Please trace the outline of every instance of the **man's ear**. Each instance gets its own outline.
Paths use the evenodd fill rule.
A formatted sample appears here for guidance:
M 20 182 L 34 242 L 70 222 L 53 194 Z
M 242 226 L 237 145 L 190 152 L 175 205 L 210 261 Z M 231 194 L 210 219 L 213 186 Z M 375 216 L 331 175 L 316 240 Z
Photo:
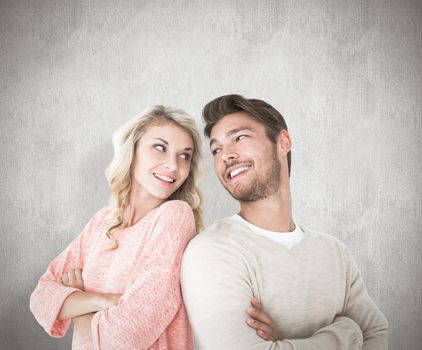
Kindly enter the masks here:
M 282 157 L 286 155 L 291 149 L 292 145 L 290 136 L 287 130 L 281 130 L 277 137 L 277 152 L 280 157 Z

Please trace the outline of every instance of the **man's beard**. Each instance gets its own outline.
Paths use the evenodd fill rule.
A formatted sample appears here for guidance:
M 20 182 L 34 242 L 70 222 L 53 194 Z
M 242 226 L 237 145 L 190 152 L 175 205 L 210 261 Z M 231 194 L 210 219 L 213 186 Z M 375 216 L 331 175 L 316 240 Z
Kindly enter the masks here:
M 253 202 L 264 199 L 278 191 L 280 187 L 281 164 L 277 157 L 275 146 L 272 149 L 271 156 L 268 162 L 270 163 L 264 174 L 259 174 L 255 167 L 255 178 L 247 185 L 240 185 L 236 186 L 231 190 L 223 184 L 225 188 L 232 196 L 232 197 L 241 202 Z

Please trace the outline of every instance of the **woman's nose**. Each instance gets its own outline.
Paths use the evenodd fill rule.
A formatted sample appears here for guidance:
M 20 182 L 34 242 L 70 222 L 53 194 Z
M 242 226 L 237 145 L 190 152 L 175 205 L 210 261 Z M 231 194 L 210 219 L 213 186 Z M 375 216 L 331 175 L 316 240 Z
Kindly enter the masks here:
M 177 170 L 178 166 L 177 157 L 173 156 L 169 156 L 166 160 L 165 165 L 164 165 L 166 169 L 170 170 L 168 171 L 173 171 Z

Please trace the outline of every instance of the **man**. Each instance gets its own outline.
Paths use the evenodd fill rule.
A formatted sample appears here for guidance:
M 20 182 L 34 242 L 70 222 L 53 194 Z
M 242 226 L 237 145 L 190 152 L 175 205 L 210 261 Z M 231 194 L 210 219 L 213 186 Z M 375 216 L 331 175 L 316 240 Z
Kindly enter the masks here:
M 225 95 L 210 102 L 204 107 L 205 133 L 209 137 L 216 175 L 229 193 L 240 202 L 240 214 L 219 220 L 192 240 L 185 253 L 182 265 L 182 285 L 185 304 L 200 349 L 210 350 L 313 349 L 387 349 L 387 320 L 367 294 L 359 271 L 348 249 L 334 237 L 299 227 L 292 218 L 290 186 L 291 143 L 286 124 L 281 114 L 266 102 L 237 95 Z

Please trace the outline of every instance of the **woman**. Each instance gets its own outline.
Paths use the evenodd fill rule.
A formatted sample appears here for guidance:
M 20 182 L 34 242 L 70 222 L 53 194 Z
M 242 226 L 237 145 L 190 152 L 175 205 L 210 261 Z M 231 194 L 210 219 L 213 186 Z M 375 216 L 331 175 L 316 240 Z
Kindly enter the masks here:
M 191 331 L 181 296 L 179 281 L 181 256 L 188 242 L 202 226 L 201 198 L 197 188 L 200 172 L 200 137 L 193 120 L 182 110 L 160 106 L 155 106 L 119 129 L 114 136 L 115 155 L 106 173 L 114 201 L 113 205 L 99 210 L 88 223 L 81 234 L 58 256 L 52 261 L 31 296 L 30 307 L 36 319 L 52 337 L 64 337 L 72 319 L 74 326 L 72 349 L 159 349 L 178 350 L 193 349 Z

